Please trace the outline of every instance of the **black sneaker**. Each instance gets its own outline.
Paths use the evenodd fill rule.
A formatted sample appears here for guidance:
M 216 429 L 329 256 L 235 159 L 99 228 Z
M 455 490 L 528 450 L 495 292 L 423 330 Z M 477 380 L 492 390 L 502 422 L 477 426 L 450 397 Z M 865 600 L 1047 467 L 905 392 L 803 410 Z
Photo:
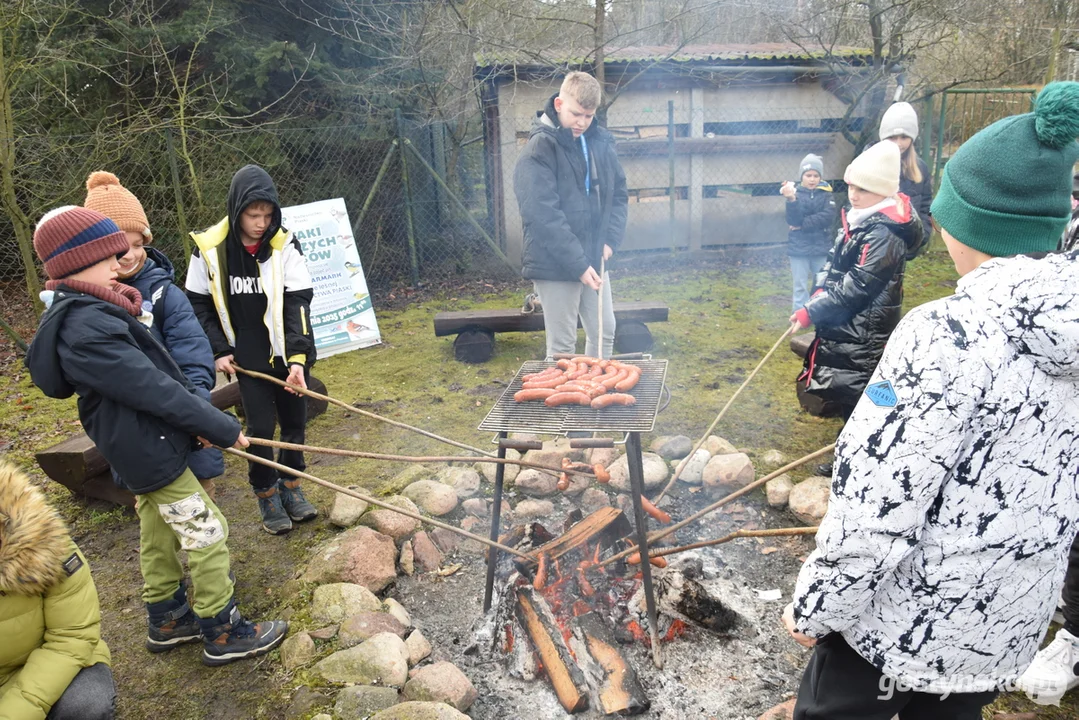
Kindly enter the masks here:
M 212 666 L 224 665 L 237 660 L 254 657 L 264 654 L 278 646 L 284 639 L 288 631 L 288 622 L 279 620 L 251 623 L 242 618 L 233 597 L 222 611 L 212 618 L 197 620 L 203 632 L 203 663 Z
M 287 533 L 292 530 L 292 522 L 283 505 L 281 494 L 277 491 L 279 486 L 275 485 L 268 490 L 256 493 L 264 530 L 270 534 L 279 535 Z
M 160 602 L 147 604 L 148 620 L 148 634 L 145 647 L 151 652 L 159 653 L 168 651 L 179 645 L 198 641 L 203 638 L 202 630 L 197 618 L 192 611 L 187 601 L 185 584 L 181 583 L 173 597 Z
M 295 522 L 302 522 L 317 518 L 318 512 L 314 505 L 309 502 L 300 488 L 300 479 L 279 480 L 278 489 L 282 504 L 290 519 Z
M 834 465 L 833 463 L 827 463 L 816 466 L 816 475 L 826 477 L 831 477 L 833 473 Z

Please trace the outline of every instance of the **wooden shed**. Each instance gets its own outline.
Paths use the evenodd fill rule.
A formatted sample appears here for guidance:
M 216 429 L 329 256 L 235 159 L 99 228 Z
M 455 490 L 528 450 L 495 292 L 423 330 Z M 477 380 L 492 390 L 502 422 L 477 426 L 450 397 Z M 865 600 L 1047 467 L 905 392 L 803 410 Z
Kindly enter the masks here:
M 606 126 L 614 133 L 631 194 L 625 250 L 698 249 L 734 244 L 772 244 L 785 241 L 787 229 L 778 187 L 783 180 L 797 180 L 800 160 L 809 152 L 823 156 L 827 181 L 840 179 L 855 150 L 839 130 L 844 124 L 857 132 L 865 114 L 851 102 L 859 97 L 872 63 L 869 51 L 850 48 L 833 48 L 826 58 L 789 45 L 635 47 L 609 52 L 605 65 L 608 94 L 618 92 L 606 115 Z M 519 263 L 523 240 L 519 212 L 513 189 L 513 170 L 536 114 L 557 90 L 567 67 L 579 66 L 570 56 L 556 67 L 489 54 L 477 55 L 477 76 L 481 79 L 489 211 L 505 253 Z

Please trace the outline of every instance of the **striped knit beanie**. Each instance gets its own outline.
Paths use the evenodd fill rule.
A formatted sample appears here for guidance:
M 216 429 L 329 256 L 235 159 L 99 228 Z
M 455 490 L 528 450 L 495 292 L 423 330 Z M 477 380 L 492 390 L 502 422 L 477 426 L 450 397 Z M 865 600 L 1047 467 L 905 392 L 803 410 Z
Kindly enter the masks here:
M 87 193 L 83 206 L 101 213 L 114 221 L 122 231 L 132 231 L 142 235 L 146 244 L 151 243 L 153 238 L 149 227 L 149 223 L 141 203 L 130 191 L 123 186 L 114 174 L 103 171 L 95 171 L 89 175 L 86 185 Z
M 67 206 L 52 210 L 43 217 L 36 227 L 33 239 L 34 250 L 44 265 L 45 272 L 51 280 L 64 279 L 107 258 L 124 254 L 129 250 L 129 244 L 124 233 L 113 221 L 96 211 L 76 206 Z

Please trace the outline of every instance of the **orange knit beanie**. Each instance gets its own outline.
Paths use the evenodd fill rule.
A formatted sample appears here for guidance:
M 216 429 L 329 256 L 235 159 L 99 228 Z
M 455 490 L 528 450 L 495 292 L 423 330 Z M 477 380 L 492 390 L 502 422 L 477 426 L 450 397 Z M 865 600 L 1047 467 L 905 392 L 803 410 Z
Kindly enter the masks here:
M 115 222 L 121 230 L 143 234 L 146 244 L 152 243 L 152 235 L 146 215 L 140 202 L 131 192 L 121 185 L 117 177 L 110 172 L 96 171 L 89 175 L 86 185 L 88 191 L 83 206 L 101 213 Z

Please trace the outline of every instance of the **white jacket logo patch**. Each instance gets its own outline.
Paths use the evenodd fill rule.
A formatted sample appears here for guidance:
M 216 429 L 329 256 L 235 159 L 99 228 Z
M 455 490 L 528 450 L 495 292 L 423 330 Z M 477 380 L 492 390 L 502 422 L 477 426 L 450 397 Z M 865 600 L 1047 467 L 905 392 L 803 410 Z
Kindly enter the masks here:
M 893 387 L 890 381 L 884 381 L 869 385 L 865 391 L 866 396 L 878 407 L 895 407 L 897 403 L 897 397 Z

